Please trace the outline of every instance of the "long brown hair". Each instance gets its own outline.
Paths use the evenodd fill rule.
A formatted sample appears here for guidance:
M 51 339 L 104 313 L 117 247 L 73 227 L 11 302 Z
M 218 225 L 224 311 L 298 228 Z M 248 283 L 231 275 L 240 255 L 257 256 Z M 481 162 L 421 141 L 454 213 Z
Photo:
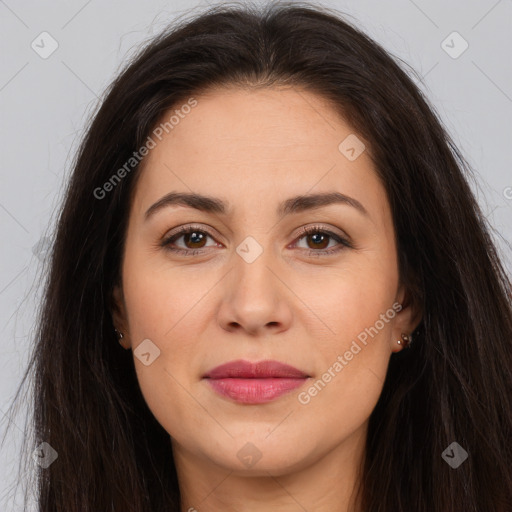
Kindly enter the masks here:
M 368 143 L 391 206 L 397 240 L 400 279 L 424 313 L 412 347 L 392 355 L 382 393 L 371 415 L 360 492 L 364 512 L 511 512 L 512 504 L 512 288 L 491 239 L 490 228 L 468 184 L 472 171 L 448 135 L 434 110 L 399 62 L 334 10 L 298 2 L 275 2 L 263 6 L 218 6 L 175 23 L 148 43 L 117 77 L 106 92 L 77 153 L 54 238 L 31 361 L 26 373 L 33 381 L 33 448 L 46 441 L 59 455 L 48 468 L 38 468 L 36 483 L 39 512 L 132 512 L 179 511 L 180 496 L 169 436 L 149 411 L 138 386 L 132 355 L 117 344 L 111 317 L 111 291 L 120 278 L 120 263 L 131 197 L 140 165 L 135 165 L 100 198 L 97 193 L 146 141 L 157 121 L 173 106 L 215 85 L 230 84 L 247 87 L 283 84 L 305 88 L 324 97 Z M 469 456 L 456 470 L 441 455 L 456 441 Z

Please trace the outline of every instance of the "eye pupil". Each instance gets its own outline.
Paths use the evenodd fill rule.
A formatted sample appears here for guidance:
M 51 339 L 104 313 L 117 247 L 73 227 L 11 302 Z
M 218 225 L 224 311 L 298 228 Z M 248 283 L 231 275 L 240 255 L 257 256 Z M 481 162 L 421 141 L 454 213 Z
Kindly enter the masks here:
M 317 248 L 318 246 L 318 244 L 324 242 L 329 237 L 322 234 L 316 233 L 308 236 L 312 239 L 313 239 L 313 242 Z
M 196 244 L 200 243 L 205 240 L 203 239 L 205 238 L 203 233 L 197 232 L 193 232 L 184 235 L 185 239 L 187 242 L 187 244 L 190 239 L 192 244 Z M 197 240 L 191 240 L 194 238 Z

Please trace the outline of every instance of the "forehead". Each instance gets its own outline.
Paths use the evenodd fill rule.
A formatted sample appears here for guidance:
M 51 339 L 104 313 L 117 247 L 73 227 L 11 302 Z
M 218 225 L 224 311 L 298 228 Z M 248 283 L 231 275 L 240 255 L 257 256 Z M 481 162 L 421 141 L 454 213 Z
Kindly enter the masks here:
M 136 190 L 136 203 L 140 209 L 171 190 L 194 192 L 232 199 L 243 198 L 257 204 L 264 192 L 266 200 L 280 201 L 282 195 L 303 194 L 314 189 L 338 190 L 349 195 L 361 194 L 361 189 L 365 189 L 374 202 L 381 192 L 367 143 L 366 148 L 355 160 L 348 159 L 341 149 L 345 140 L 362 140 L 325 99 L 311 92 L 295 88 L 244 89 L 231 87 L 212 90 L 193 97 L 196 102 L 194 107 L 180 110 L 181 104 L 177 104 L 161 118 L 164 124 L 176 110 L 173 124 L 162 130 L 161 140 L 155 139 L 156 145 L 145 158 Z
M 283 151 L 288 147 L 288 151 L 294 150 L 307 157 L 318 156 L 326 151 L 331 153 L 338 150 L 338 138 L 353 132 L 352 128 L 336 113 L 332 105 L 316 94 L 293 87 L 246 89 L 230 87 L 211 90 L 195 98 L 197 103 L 188 114 L 181 116 L 176 125 L 169 130 L 173 137 L 166 137 L 161 149 L 165 146 L 174 146 L 184 143 L 189 148 L 199 149 L 204 146 L 215 151 L 214 155 L 227 157 L 231 154 L 252 156 L 254 150 L 260 150 L 262 145 L 267 149 L 265 154 L 258 153 L 260 157 L 268 156 L 289 159 L 290 155 Z M 180 110 L 180 105 L 176 104 L 172 110 Z M 212 148 L 212 142 L 219 144 Z

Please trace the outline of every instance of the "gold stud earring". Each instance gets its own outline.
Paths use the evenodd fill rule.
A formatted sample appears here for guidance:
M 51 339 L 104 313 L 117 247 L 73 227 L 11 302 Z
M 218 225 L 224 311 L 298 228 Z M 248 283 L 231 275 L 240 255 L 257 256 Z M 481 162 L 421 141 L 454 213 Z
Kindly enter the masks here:
M 118 337 L 118 340 L 122 347 L 122 343 L 121 340 L 122 340 L 124 336 L 123 333 L 120 332 L 116 329 L 114 329 Z
M 398 344 L 403 346 L 403 348 L 409 348 L 412 342 L 412 335 L 409 335 L 402 333 L 401 336 L 402 339 L 397 341 Z

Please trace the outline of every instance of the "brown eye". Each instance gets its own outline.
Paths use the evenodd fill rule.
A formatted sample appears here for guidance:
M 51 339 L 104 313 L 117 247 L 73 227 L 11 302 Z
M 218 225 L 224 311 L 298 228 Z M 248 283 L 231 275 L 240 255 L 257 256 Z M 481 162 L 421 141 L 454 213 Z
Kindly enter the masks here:
M 310 255 L 314 256 L 334 254 L 347 247 L 352 247 L 348 241 L 339 235 L 329 230 L 314 226 L 312 227 L 308 227 L 302 230 L 301 235 L 297 240 L 296 247 L 308 250 Z M 306 247 L 300 247 L 299 240 L 305 239 Z M 332 242 L 336 242 L 333 247 Z
M 161 245 L 167 250 L 179 253 L 186 254 L 192 251 L 198 250 L 200 252 L 208 247 L 206 244 L 208 237 L 213 239 L 213 237 L 206 231 L 192 226 L 186 227 L 187 226 L 180 228 L 178 232 L 168 237 L 162 241 Z M 180 239 L 183 239 L 182 244 L 185 246 L 179 247 L 175 247 Z
M 202 248 L 205 241 L 208 235 L 202 232 L 197 231 L 193 231 L 182 235 L 183 237 L 185 245 L 192 244 L 192 247 L 187 247 L 193 249 L 198 248 Z
M 328 245 L 330 236 L 322 233 L 312 233 L 314 234 L 310 234 L 306 235 L 306 240 L 311 241 L 311 245 L 310 248 L 315 249 L 323 249 L 327 247 Z

